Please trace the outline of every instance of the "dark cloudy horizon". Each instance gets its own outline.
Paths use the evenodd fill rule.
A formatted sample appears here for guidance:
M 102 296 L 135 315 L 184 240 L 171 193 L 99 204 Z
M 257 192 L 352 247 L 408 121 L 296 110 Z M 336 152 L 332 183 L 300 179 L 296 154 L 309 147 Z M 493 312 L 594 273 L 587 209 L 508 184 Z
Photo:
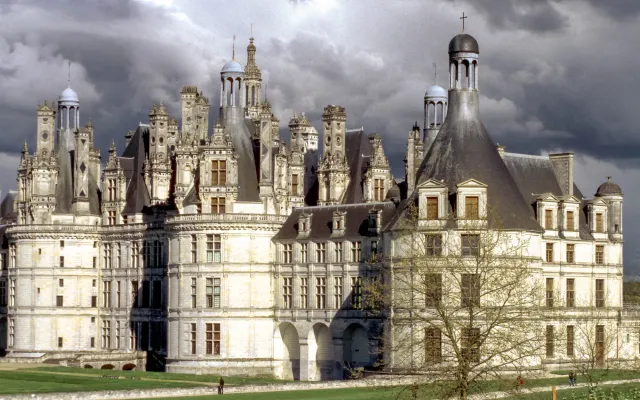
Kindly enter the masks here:
M 115 139 L 119 153 L 124 149 L 124 134 L 147 120 L 152 104 L 164 102 L 172 116 L 180 117 L 180 89 L 185 85 L 197 85 L 211 101 L 212 121 L 217 118 L 220 68 L 231 58 L 232 36 L 236 36 L 236 58 L 244 65 L 251 23 L 257 49 L 256 60 L 263 73 L 263 84 L 283 132 L 293 111 L 305 113 L 320 132 L 322 108 L 329 103 L 346 106 L 348 127 L 381 133 L 396 178 L 403 178 L 407 135 L 415 121 L 423 121 L 423 95 L 434 82 L 432 63 L 438 63 L 437 83 L 447 89 L 447 47 L 450 39 L 461 31 L 460 15 L 466 14 L 465 32 L 473 35 L 480 44 L 479 79 L 481 117 L 493 139 L 511 151 L 533 154 L 567 151 L 575 152 L 575 179 L 582 192 L 589 198 L 609 175 L 625 192 L 624 214 L 625 246 L 625 275 L 640 275 L 640 211 L 635 206 L 640 199 L 640 138 L 636 132 L 640 119 L 636 98 L 640 84 L 636 38 L 640 36 L 640 0 L 520 0 L 512 1 L 468 0 L 276 0 L 270 1 L 246 0 L 229 2 L 153 0 L 72 1 L 5 1 L 0 2 L 0 116 L 5 140 L 0 141 L 1 192 L 15 189 L 16 169 L 24 141 L 35 149 L 36 105 L 56 99 L 67 86 L 68 62 L 71 61 L 71 85 L 81 100 L 81 124 L 91 119 L 95 127 L 97 145 L 105 162 L 109 144 Z

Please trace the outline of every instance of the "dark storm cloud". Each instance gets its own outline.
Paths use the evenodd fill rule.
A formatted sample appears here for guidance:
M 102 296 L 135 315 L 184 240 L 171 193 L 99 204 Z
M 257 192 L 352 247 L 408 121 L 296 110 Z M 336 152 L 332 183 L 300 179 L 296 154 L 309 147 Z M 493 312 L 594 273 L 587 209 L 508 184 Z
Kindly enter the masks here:
M 220 67 L 231 57 L 231 36 L 237 34 L 236 59 L 245 63 L 249 24 L 253 22 L 263 82 L 284 134 L 291 112 L 305 112 L 321 133 L 321 112 L 328 103 L 346 106 L 348 126 L 381 133 L 395 177 L 403 177 L 407 135 L 415 121 L 422 122 L 424 92 L 434 81 L 431 63 L 438 62 L 438 84 L 447 82 L 447 45 L 451 37 L 460 32 L 462 11 L 469 15 L 465 29 L 480 41 L 481 116 L 494 140 L 514 151 L 538 154 L 549 151 L 575 151 L 587 173 L 578 175 L 589 196 L 608 173 L 625 189 L 625 205 L 640 201 L 640 185 L 634 172 L 640 167 L 640 137 L 635 130 L 640 121 L 636 103 L 638 80 L 635 38 L 640 34 L 640 26 L 634 21 L 640 10 L 640 1 L 523 0 L 519 1 L 461 0 L 345 1 L 340 0 L 274 1 L 264 8 L 258 0 L 217 3 L 196 0 L 82 1 L 45 1 L 13 2 L 0 4 L 0 120 L 4 126 L 0 150 L 0 164 L 9 166 L 0 180 L 0 188 L 15 187 L 15 167 L 25 138 L 33 151 L 36 103 L 56 98 L 67 83 L 67 61 L 72 61 L 72 85 L 80 97 L 82 122 L 92 119 L 103 158 L 113 137 L 122 152 L 126 131 L 147 120 L 150 105 L 164 101 L 172 115 L 179 116 L 179 91 L 183 85 L 195 84 L 211 99 L 212 121 L 217 117 Z M 627 226 L 640 226 L 640 215 L 627 214 Z
M 460 3 L 465 3 L 471 6 L 485 18 L 489 26 L 493 29 L 522 30 L 539 33 L 554 32 L 559 32 L 565 29 L 568 24 L 568 19 L 555 8 L 554 1 L 544 0 L 497 1 L 493 0 L 451 0 L 449 1 Z

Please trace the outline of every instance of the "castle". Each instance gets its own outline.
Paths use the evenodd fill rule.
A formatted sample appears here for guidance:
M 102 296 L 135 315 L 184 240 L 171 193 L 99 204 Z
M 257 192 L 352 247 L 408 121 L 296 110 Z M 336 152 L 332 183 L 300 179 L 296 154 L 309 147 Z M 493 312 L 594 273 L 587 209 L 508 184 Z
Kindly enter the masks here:
M 365 260 L 375 253 L 385 262 L 392 257 L 393 228 L 408 203 L 435 201 L 436 207 L 424 219 L 447 220 L 452 209 L 463 215 L 465 208 L 481 213 L 487 202 L 495 201 L 508 229 L 529 234 L 534 240 L 529 256 L 537 260 L 548 286 L 561 293 L 584 293 L 591 303 L 584 307 L 604 307 L 603 293 L 607 293 L 607 310 L 622 312 L 623 247 L 622 192 L 612 181 L 603 182 L 594 198 L 585 197 L 574 183 L 573 153 L 551 154 L 547 157 L 509 153 L 496 146 L 478 119 L 479 45 L 469 34 L 459 34 L 449 42 L 450 71 L 449 91 L 434 85 L 424 95 L 424 126 L 415 125 L 408 135 L 405 181 L 394 181 L 380 135 L 348 128 L 346 108 L 329 104 L 322 114 L 323 132 L 321 136 L 302 113 L 289 118 L 290 141 L 286 144 L 279 135 L 280 122 L 262 95 L 262 78 L 251 37 L 244 68 L 234 57 L 220 72 L 220 112 L 210 128 L 210 100 L 193 85 L 182 88 L 180 122 L 162 104 L 151 107 L 148 122 L 126 133 L 126 147 L 120 156 L 112 143 L 103 169 L 92 123 L 81 126 L 79 97 L 70 87 L 64 90 L 56 103 L 38 105 L 36 150 L 31 154 L 25 144 L 18 169 L 17 191 L 4 198 L 0 280 L 0 348 L 14 360 L 62 360 L 88 368 L 163 369 L 169 372 L 232 374 L 273 374 L 280 377 L 310 380 L 341 378 L 343 365 L 373 366 L 378 337 L 386 322 L 382 315 L 364 314 L 361 305 L 361 277 L 371 268 Z M 561 364 L 567 354 L 549 354 L 539 362 Z M 626 335 L 626 357 L 637 357 L 639 349 Z

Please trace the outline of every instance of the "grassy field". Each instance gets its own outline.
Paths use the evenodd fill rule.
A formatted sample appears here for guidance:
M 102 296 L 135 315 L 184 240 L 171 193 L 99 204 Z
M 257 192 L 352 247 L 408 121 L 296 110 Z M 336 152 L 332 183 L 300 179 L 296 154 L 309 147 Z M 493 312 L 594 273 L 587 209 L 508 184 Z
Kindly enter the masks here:
M 603 385 L 597 390 L 602 390 L 602 394 L 606 395 L 609 399 L 613 400 L 621 397 L 621 395 L 626 395 L 624 399 L 638 398 L 638 394 L 635 397 L 627 395 L 631 392 L 640 390 L 640 383 L 628 383 L 630 384 L 610 385 Z M 577 387 L 579 388 L 566 389 L 557 391 L 557 399 L 560 400 L 588 399 L 589 390 L 588 387 Z M 537 393 L 525 394 L 504 398 L 506 400 L 549 400 L 552 396 L 551 390 Z
M 132 389 L 155 388 L 172 388 L 202 386 L 202 384 L 195 383 L 173 382 L 154 380 L 106 379 L 97 376 L 79 375 L 67 375 L 33 371 L 29 372 L 22 370 L 18 371 L 0 371 L 0 394 L 21 393 L 64 392 L 74 392 L 92 390 L 115 390 Z
M 0 394 L 21 393 L 64 392 L 161 388 L 199 387 L 213 385 L 210 390 L 214 391 L 220 376 L 179 374 L 152 372 L 86 369 L 61 367 L 41 367 L 7 371 L 0 371 Z M 353 388 L 322 390 L 292 391 L 266 393 L 226 394 L 233 398 L 246 399 L 259 397 L 261 399 L 348 399 L 352 400 L 369 399 L 375 400 L 412 398 L 408 388 L 395 388 Z M 295 382 L 278 380 L 271 377 L 225 377 L 225 387 L 255 384 L 270 384 L 275 383 L 295 385 Z M 484 381 L 471 389 L 471 394 L 499 391 L 509 391 L 513 389 L 514 379 Z M 554 372 L 558 377 L 535 379 L 528 379 L 525 374 L 525 386 L 529 388 L 567 385 L 567 371 Z M 597 371 L 596 375 L 603 381 L 631 379 L 640 379 L 640 372 L 613 370 L 605 373 Z M 421 386 L 419 398 L 441 398 L 443 383 Z M 517 397 L 548 398 L 549 392 Z M 110 376 L 127 377 L 136 379 L 105 379 L 104 375 Z M 578 375 L 578 383 L 585 383 L 586 379 Z M 568 396 L 572 392 L 584 389 L 573 389 L 564 392 Z M 213 398 L 211 396 L 201 396 L 193 399 Z

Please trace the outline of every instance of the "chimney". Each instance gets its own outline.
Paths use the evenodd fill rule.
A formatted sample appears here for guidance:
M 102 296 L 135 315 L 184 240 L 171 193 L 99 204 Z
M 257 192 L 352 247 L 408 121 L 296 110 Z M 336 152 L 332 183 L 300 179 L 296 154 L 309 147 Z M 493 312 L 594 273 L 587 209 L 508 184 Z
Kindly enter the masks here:
M 555 154 L 549 154 L 549 158 L 552 164 L 554 172 L 559 183 L 563 195 L 573 195 L 574 165 L 574 153 L 557 153 Z

